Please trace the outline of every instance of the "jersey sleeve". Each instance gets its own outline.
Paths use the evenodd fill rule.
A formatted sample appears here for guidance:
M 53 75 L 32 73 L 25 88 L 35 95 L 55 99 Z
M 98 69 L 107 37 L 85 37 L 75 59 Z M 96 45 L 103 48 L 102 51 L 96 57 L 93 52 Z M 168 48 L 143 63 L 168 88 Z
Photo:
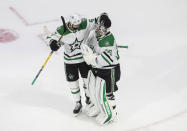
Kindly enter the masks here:
M 87 25 L 85 34 L 84 38 L 85 42 L 88 38 L 91 31 L 95 30 L 97 25 L 96 25 L 95 21 L 95 17 L 94 19 L 87 19 Z
M 95 18 L 91 19 L 88 19 L 88 21 L 89 25 L 88 23 L 88 28 L 90 31 L 96 29 L 97 25 L 97 19 Z
M 95 35 L 95 31 L 93 29 L 93 32 L 92 30 L 86 39 L 84 43 L 84 44 L 88 45 L 93 51 L 94 45 L 94 41 Z
M 96 67 L 110 67 L 115 65 L 118 64 L 118 52 L 116 47 L 115 46 L 112 46 L 108 47 L 103 47 L 102 50 L 101 54 L 97 55 L 96 60 L 95 58 Z
M 52 40 L 53 39 L 58 41 L 63 33 L 64 31 L 64 25 L 63 25 L 59 27 L 53 32 L 48 36 L 46 36 L 46 40 L 49 44 L 50 40 Z M 62 40 L 61 43 L 62 44 L 63 44 Z

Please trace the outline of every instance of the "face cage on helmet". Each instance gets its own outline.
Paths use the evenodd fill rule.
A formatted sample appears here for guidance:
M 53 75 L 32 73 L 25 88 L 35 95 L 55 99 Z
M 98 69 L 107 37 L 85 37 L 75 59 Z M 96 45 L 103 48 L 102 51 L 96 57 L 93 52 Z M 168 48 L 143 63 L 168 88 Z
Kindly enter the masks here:
M 98 36 L 103 36 L 108 32 L 108 28 L 107 30 L 104 26 L 99 25 L 96 29 L 96 31 L 95 31 L 97 36 L 100 37 Z
M 78 21 L 71 20 L 73 19 L 73 16 L 70 16 L 71 18 L 69 22 L 69 24 L 73 30 L 77 30 L 78 29 L 80 25 L 82 20 L 81 19 Z M 77 24 L 75 24 L 76 22 Z M 78 24 L 78 23 L 79 23 L 80 24 Z
M 80 24 L 78 25 L 71 24 L 69 21 L 69 26 L 74 30 L 78 30 L 78 29 L 80 26 Z M 75 28 L 75 26 L 76 26 L 76 27 Z
M 77 30 L 79 28 L 80 24 L 79 25 L 75 25 L 71 24 L 72 28 L 75 30 Z

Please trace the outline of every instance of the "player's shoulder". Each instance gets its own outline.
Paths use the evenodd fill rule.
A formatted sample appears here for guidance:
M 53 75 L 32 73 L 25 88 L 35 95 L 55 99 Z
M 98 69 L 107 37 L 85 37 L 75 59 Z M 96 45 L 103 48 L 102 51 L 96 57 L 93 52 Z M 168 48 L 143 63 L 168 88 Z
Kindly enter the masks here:
M 82 21 L 80 25 L 80 29 L 86 29 L 89 25 L 90 24 L 96 23 L 95 22 L 95 18 L 91 19 L 86 18 L 82 18 Z
M 99 46 L 102 47 L 110 47 L 114 46 L 114 43 L 115 39 L 113 34 L 109 32 L 109 34 L 108 34 L 99 41 Z
M 87 28 L 88 20 L 86 18 L 82 18 L 82 21 L 79 28 L 80 30 L 85 29 Z
M 65 36 L 66 35 L 71 33 L 71 32 L 68 27 L 67 25 L 69 24 L 67 23 L 64 25 L 63 25 L 59 26 L 56 30 L 58 33 L 62 35 L 64 33 Z M 64 31 L 64 27 L 65 25 L 66 31 L 64 32 Z

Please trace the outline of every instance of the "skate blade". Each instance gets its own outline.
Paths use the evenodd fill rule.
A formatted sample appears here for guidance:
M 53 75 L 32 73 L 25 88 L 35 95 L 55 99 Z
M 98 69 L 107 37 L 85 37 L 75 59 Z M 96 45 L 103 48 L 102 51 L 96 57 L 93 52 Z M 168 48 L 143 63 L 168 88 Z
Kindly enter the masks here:
M 79 113 L 74 114 L 73 113 L 74 117 L 76 117 L 82 112 L 82 108 L 79 112 Z

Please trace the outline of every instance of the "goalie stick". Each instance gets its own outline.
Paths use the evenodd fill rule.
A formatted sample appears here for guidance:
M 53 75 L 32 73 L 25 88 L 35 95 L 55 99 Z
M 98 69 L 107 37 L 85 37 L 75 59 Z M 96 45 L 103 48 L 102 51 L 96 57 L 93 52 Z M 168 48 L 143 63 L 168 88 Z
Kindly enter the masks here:
M 52 55 L 54 51 L 51 51 L 49 55 L 44 63 L 38 73 L 35 77 L 31 84 L 33 85 L 37 79 L 43 69 L 48 61 Z M 59 39 L 57 43 L 61 43 L 60 42 L 64 35 L 66 31 L 65 20 L 63 16 L 61 16 L 62 21 L 64 26 L 64 31 Z M 49 32 L 46 31 L 48 31 L 47 28 L 47 26 L 45 30 L 46 32 L 45 33 L 49 35 Z
M 126 46 L 119 45 L 116 47 L 121 48 L 127 48 L 128 50 L 128 48 L 127 44 Z

